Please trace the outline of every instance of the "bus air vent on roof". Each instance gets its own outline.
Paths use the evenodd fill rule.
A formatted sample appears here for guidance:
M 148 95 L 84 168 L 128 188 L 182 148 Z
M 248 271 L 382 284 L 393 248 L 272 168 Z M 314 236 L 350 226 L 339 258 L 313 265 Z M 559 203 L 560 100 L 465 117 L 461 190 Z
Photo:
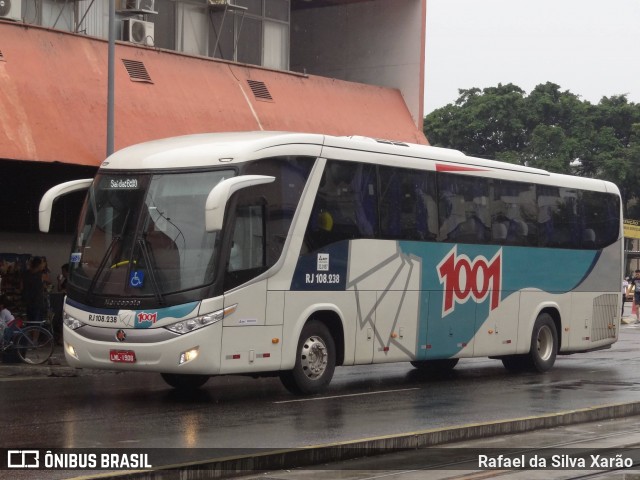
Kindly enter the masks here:
M 273 99 L 271 95 L 264 82 L 260 81 L 252 80 L 247 80 L 248 83 L 256 99 L 264 100 L 268 100 L 272 101 Z
M 122 59 L 124 65 L 132 81 L 140 82 L 153 83 L 147 70 L 142 61 Z
M 408 147 L 409 145 L 403 142 L 397 141 L 388 140 L 384 139 L 376 139 L 377 142 L 385 144 Z

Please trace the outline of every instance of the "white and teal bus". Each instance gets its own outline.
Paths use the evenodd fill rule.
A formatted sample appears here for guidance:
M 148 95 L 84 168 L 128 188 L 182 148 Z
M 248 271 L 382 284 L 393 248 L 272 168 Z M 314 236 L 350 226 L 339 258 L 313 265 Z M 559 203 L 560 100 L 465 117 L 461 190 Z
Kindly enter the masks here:
M 64 307 L 64 343 L 67 362 L 74 367 L 158 372 L 175 388 L 196 388 L 211 376 L 232 374 L 279 375 L 289 391 L 308 394 L 321 391 L 330 382 L 336 366 L 405 362 L 422 369 L 452 369 L 460 358 L 483 357 L 499 358 L 507 369 L 547 371 L 558 355 L 607 348 L 618 338 L 622 266 L 621 199 L 616 185 L 605 181 L 555 174 L 533 168 L 469 157 L 459 151 L 358 137 L 334 137 L 317 134 L 249 132 L 194 135 L 149 142 L 124 149 L 105 159 L 94 179 L 71 181 L 53 188 L 41 199 L 40 229 L 47 232 L 53 201 L 63 193 L 89 188 L 71 249 L 68 291 Z

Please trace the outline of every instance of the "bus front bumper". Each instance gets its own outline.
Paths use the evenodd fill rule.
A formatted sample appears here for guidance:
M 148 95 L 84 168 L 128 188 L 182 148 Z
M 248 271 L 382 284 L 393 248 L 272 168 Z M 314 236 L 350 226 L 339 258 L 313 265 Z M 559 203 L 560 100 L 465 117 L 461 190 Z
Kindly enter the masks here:
M 222 321 L 183 335 L 176 335 L 171 338 L 160 341 L 153 341 L 155 329 L 148 329 L 148 341 L 141 341 L 138 329 L 137 341 L 128 343 L 124 329 L 124 340 L 118 341 L 118 329 L 103 329 L 103 338 L 110 337 L 114 341 L 97 340 L 82 334 L 83 326 L 75 331 L 64 325 L 64 346 L 66 361 L 71 367 L 125 371 L 144 371 L 165 373 L 217 375 L 220 371 L 220 355 L 222 331 Z

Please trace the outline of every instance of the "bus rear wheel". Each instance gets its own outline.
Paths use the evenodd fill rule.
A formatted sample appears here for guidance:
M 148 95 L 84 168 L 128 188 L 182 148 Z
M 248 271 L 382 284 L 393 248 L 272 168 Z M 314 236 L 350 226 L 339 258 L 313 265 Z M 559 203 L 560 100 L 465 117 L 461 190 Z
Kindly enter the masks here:
M 167 384 L 176 389 L 183 391 L 196 390 L 207 382 L 210 376 L 204 375 L 174 374 L 166 373 L 161 373 L 162 378 Z
M 451 358 L 449 359 L 443 359 L 420 361 L 410 361 L 411 365 L 421 371 L 428 373 L 445 373 L 453 370 L 460 360 L 457 358 Z
M 528 357 L 529 364 L 532 369 L 539 372 L 545 372 L 551 369 L 554 365 L 558 349 L 558 337 L 556 327 L 552 317 L 547 313 L 541 313 L 536 320 L 533 330 L 532 335 L 530 350 Z
M 554 365 L 558 349 L 558 341 L 557 330 L 552 317 L 547 313 L 541 313 L 537 318 L 533 328 L 529 354 L 513 355 L 506 356 L 501 358 L 503 364 L 506 369 L 513 372 L 518 372 L 527 370 L 532 371 L 536 371 L 541 373 L 550 370 Z
M 280 378 L 286 389 L 295 394 L 312 394 L 321 392 L 330 382 L 334 374 L 336 358 L 336 351 L 334 339 L 328 329 L 321 321 L 311 320 L 303 327 L 297 347 L 295 364 L 293 370 L 281 372 Z

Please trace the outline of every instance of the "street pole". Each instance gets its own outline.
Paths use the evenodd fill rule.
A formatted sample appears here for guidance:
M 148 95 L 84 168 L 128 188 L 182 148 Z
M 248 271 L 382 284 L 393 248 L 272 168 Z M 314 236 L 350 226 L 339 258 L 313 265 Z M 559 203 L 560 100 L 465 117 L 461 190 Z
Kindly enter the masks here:
M 114 68 L 115 46 L 115 0 L 109 0 L 109 17 L 108 28 L 109 32 L 108 45 L 108 76 L 107 109 L 107 142 L 106 155 L 107 157 L 113 153 L 114 149 Z

